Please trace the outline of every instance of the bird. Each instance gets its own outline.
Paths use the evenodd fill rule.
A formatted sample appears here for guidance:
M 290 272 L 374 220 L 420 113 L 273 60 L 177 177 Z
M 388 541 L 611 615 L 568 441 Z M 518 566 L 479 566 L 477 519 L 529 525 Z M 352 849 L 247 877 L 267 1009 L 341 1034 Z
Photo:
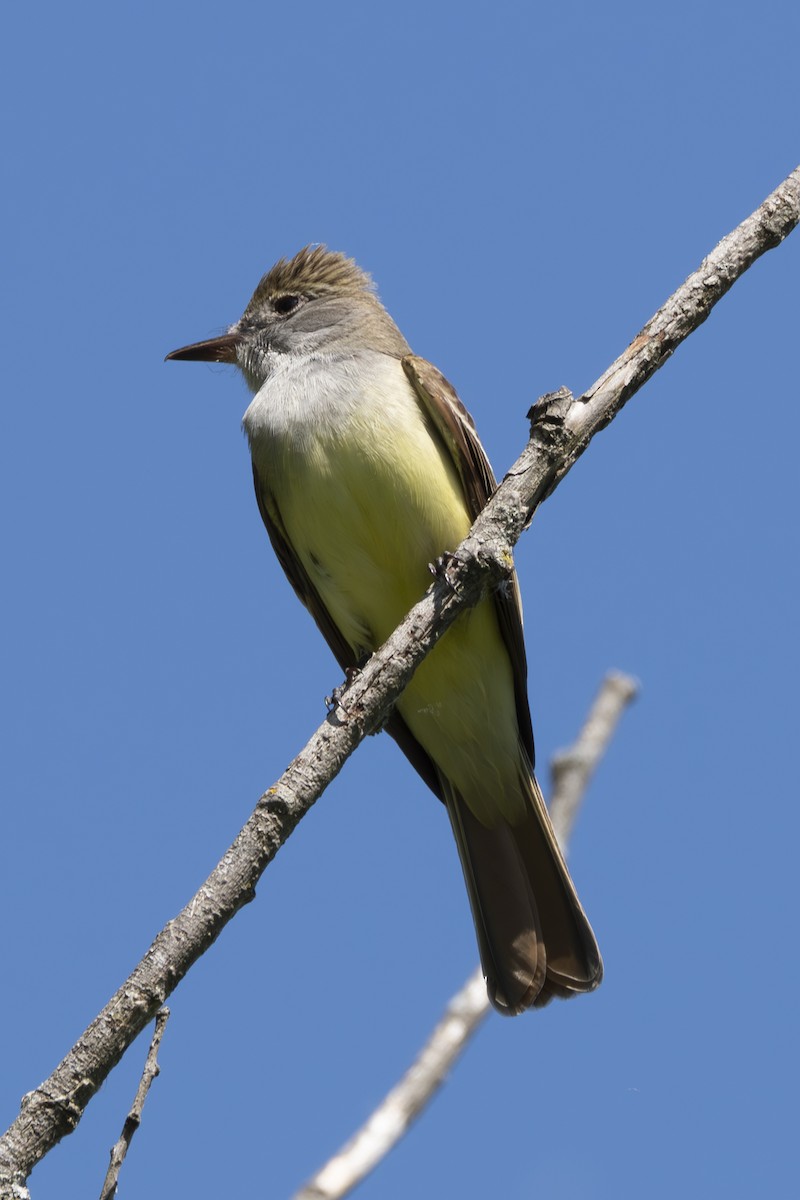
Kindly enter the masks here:
M 241 318 L 223 334 L 170 352 L 168 360 L 228 363 L 239 368 L 253 396 L 243 418 L 259 511 L 280 565 L 346 674 L 355 671 L 387 638 L 430 585 L 429 566 L 456 549 L 497 485 L 469 413 L 439 369 L 415 354 L 381 302 L 370 275 L 352 259 L 323 245 L 310 245 L 276 263 L 259 282 Z M 448 812 L 467 889 L 489 1001 L 501 1014 L 515 1015 L 553 999 L 593 991 L 602 979 L 602 959 L 556 838 L 536 776 L 519 584 L 514 572 L 509 581 L 456 620 L 419 667 L 399 699 L 385 727 Z

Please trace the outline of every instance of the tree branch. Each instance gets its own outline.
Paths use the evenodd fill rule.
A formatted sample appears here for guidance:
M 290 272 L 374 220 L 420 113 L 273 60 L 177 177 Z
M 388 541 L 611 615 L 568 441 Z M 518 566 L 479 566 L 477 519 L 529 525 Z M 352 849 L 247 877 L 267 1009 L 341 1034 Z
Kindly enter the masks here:
M 442 1087 L 451 1069 L 491 1010 L 480 965 L 451 999 L 443 1015 L 411 1067 L 349 1141 L 297 1192 L 292 1200 L 340 1200 L 355 1188 L 389 1153 Z M 637 686 L 631 678 L 619 673 L 610 673 L 603 681 L 585 723 L 574 745 L 551 764 L 553 787 L 550 813 L 565 854 L 586 787 L 604 752 L 626 707 L 636 695 Z M 562 762 L 574 763 L 574 770 L 562 769 Z
M 170 1011 L 165 1005 L 156 1014 L 155 1028 L 141 1078 L 132 1107 L 124 1123 L 120 1137 L 111 1150 L 109 1165 L 100 1194 L 100 1200 L 113 1200 L 117 1190 L 120 1170 L 134 1135 L 140 1124 L 144 1104 L 151 1085 L 160 1072 L 157 1060 L 158 1052 Z
M 594 386 L 576 401 L 563 389 L 534 406 L 531 440 L 465 539 L 444 578 L 437 580 L 396 631 L 344 691 L 340 702 L 277 783 L 264 794 L 235 842 L 189 904 L 159 933 L 145 957 L 47 1080 L 23 1099 L 20 1115 L 0 1140 L 0 1197 L 25 1195 L 24 1183 L 33 1167 L 60 1139 L 75 1128 L 87 1104 L 119 1059 L 199 956 L 208 948 L 234 914 L 254 896 L 255 885 L 274 855 L 362 739 L 380 727 L 419 663 L 458 616 L 506 578 L 512 564 L 512 549 L 535 510 L 583 452 L 594 434 L 605 426 L 691 331 L 704 322 L 714 304 L 760 255 L 779 244 L 800 220 L 800 167 L 736 230 L 719 244 Z
M 566 847 L 588 784 L 611 739 L 624 709 L 636 696 L 638 689 L 636 681 L 621 672 L 610 672 L 605 678 L 578 738 L 568 750 L 557 752 L 551 762 L 552 799 L 550 814 L 555 831 L 562 848 Z

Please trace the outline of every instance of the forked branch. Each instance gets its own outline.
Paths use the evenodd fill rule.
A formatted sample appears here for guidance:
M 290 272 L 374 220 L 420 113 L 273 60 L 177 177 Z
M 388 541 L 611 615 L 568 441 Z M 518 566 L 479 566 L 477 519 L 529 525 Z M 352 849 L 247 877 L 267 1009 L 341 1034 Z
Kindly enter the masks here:
M 513 547 L 537 507 L 575 462 L 596 432 L 604 427 L 685 338 L 707 318 L 713 306 L 760 255 L 779 244 L 800 221 L 800 168 L 796 170 L 735 230 L 726 237 L 667 302 L 595 385 L 575 401 L 564 391 L 533 409 L 532 439 L 472 528 L 446 581 L 438 580 L 344 692 L 342 706 L 331 713 L 281 778 L 263 795 L 239 836 L 193 899 L 158 935 L 143 959 L 47 1080 L 24 1098 L 20 1115 L 0 1140 L 0 1197 L 25 1196 L 25 1182 L 33 1167 L 60 1139 L 75 1128 L 87 1104 L 117 1062 L 194 963 L 243 905 L 253 898 L 256 884 L 275 854 L 363 738 L 380 727 L 417 666 L 461 612 L 476 603 L 509 572 Z

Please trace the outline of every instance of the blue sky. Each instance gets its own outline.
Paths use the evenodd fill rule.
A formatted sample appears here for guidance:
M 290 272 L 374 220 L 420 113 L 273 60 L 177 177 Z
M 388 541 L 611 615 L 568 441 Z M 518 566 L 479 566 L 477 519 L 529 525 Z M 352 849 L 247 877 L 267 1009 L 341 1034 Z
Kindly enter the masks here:
M 0 1123 L 4 1128 L 228 846 L 255 803 L 320 721 L 338 669 L 274 562 L 256 509 L 240 422 L 247 391 L 230 368 L 162 363 L 170 348 L 217 333 L 239 315 L 260 275 L 277 258 L 315 240 L 350 253 L 375 276 L 383 299 L 414 348 L 446 372 L 472 412 L 499 475 L 523 447 L 531 401 L 560 385 L 585 389 L 716 242 L 752 210 L 798 161 L 798 9 L 794 3 L 631 5 L 212 5 L 18 6 L 6 17 L 3 223 L 6 351 L 0 478 L 6 575 L 0 645 L 6 982 L 0 1000 Z M 518 548 L 540 769 L 575 733 L 606 669 L 635 674 L 642 688 L 593 784 L 572 843 L 572 869 L 603 949 L 607 977 L 598 994 L 509 1022 L 492 1016 L 428 1114 L 362 1189 L 362 1196 L 642 1197 L 785 1194 L 795 1179 L 796 1040 L 798 564 L 795 534 L 800 234 L 756 265 L 588 453 L 540 513 Z M 387 738 L 369 739 L 281 852 L 250 904 L 175 992 L 157 1080 L 123 1177 L 123 1196 L 289 1195 L 359 1123 L 405 1067 L 476 958 L 471 920 L 444 814 Z M 36 1199 L 96 1194 L 147 1051 L 140 1039 L 91 1105 L 80 1127 L 32 1175 Z

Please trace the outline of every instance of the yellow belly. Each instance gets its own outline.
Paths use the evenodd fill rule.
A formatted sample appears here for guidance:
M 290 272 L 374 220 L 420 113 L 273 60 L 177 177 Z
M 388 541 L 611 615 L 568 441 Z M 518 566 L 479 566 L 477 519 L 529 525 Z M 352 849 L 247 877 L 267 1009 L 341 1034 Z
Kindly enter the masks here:
M 449 454 L 403 379 L 401 392 L 375 408 L 354 408 L 347 424 L 322 428 L 298 451 L 285 447 L 280 460 L 265 464 L 289 539 L 338 627 L 359 658 L 382 644 L 431 583 L 428 564 L 460 543 L 471 525 L 461 483 Z M 417 671 L 397 705 L 410 730 L 483 821 L 491 825 L 500 809 L 509 820 L 518 814 L 519 744 L 511 667 L 491 600 L 460 618 Z

